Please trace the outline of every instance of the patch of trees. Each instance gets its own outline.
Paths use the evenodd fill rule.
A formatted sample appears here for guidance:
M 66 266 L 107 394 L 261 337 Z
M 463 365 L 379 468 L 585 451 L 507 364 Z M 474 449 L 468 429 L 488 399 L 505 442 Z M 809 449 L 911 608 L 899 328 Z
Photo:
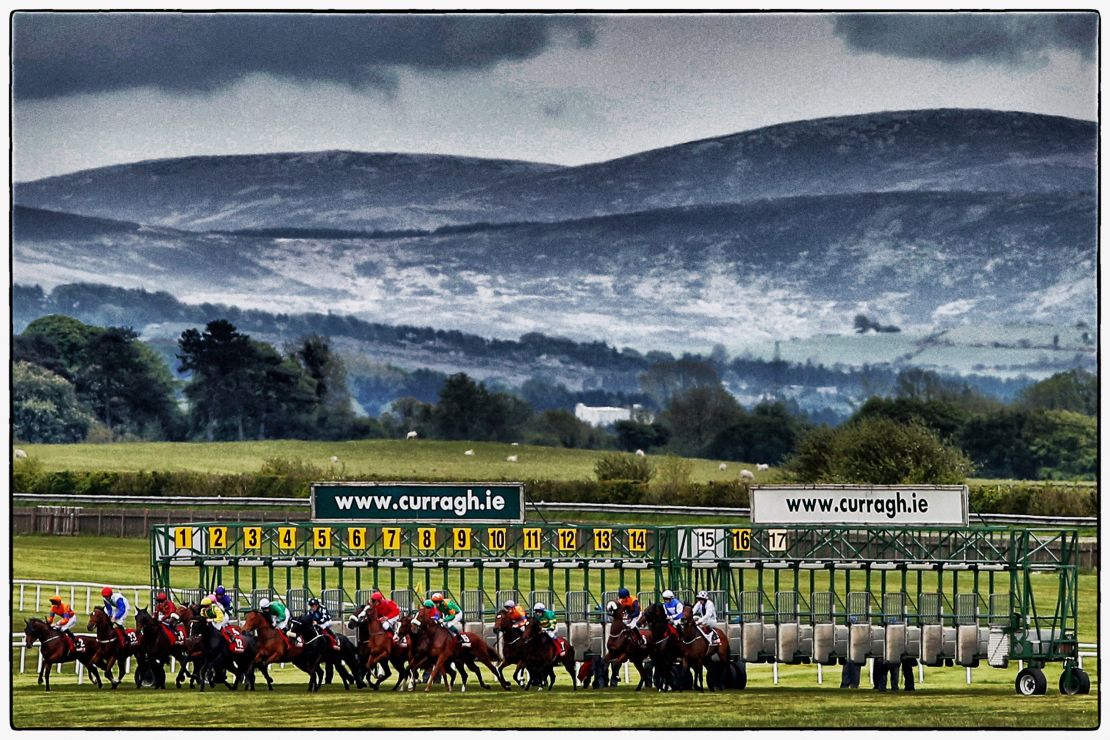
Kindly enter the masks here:
M 901 331 L 900 328 L 894 325 L 884 325 L 877 321 L 863 314 L 858 314 L 854 317 L 853 324 L 854 330 L 858 333 L 862 334 L 868 331 L 873 331 L 879 333 L 897 333 Z

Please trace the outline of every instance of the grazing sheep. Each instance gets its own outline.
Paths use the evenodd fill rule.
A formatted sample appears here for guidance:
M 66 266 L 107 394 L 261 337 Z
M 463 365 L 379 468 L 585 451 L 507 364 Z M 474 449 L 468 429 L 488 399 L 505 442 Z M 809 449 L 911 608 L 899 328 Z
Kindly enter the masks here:
M 414 429 L 413 431 L 409 431 L 406 435 L 406 439 L 408 440 L 417 439 L 418 435 L 418 434 Z
M 635 451 L 635 455 L 639 457 L 646 457 L 645 453 L 642 449 L 638 449 Z
M 510 446 L 519 446 L 519 442 L 514 442 L 510 444 L 512 445 Z
M 26 459 L 28 456 L 24 449 L 16 448 L 14 450 L 14 455 L 15 459 Z
M 743 468 L 740 472 L 740 478 L 747 480 L 755 480 L 755 475 L 751 471 Z
M 506 458 L 507 463 L 508 462 L 514 463 L 518 461 L 518 456 L 516 455 L 511 455 Z
M 475 454 L 473 449 L 469 449 L 462 453 L 466 456 L 474 456 L 474 453 Z
M 757 471 L 765 471 L 769 469 L 769 465 L 760 463 L 761 464 L 757 464 Z
M 719 471 L 723 471 L 727 470 L 727 464 L 723 462 L 719 464 Z
M 334 455 L 330 457 L 330 462 L 334 464 L 339 462 L 339 458 Z

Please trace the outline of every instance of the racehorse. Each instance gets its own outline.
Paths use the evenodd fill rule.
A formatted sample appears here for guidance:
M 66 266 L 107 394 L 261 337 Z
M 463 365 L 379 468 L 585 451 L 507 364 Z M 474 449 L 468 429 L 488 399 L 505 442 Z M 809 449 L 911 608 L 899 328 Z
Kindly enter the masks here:
M 356 683 L 358 688 L 364 688 L 365 684 L 361 678 L 362 672 L 358 663 L 355 645 L 343 634 L 334 635 L 339 648 L 333 648 L 325 634 L 319 630 L 309 613 L 290 621 L 289 626 L 293 632 L 303 640 L 306 663 L 311 669 L 303 667 L 310 675 L 308 691 L 318 691 L 323 683 L 317 676 L 317 670 L 323 665 L 330 665 L 338 672 L 343 682 L 345 690 L 349 690 L 351 683 Z
M 469 644 L 461 644 L 452 632 L 433 618 L 434 609 L 423 606 L 407 624 L 407 629 L 413 636 L 414 650 L 417 642 L 421 643 L 420 652 L 427 656 L 425 660 L 434 664 L 425 691 L 429 691 L 436 679 L 446 673 L 446 666 L 453 662 L 460 667 L 464 693 L 466 688 L 467 675 L 462 666 L 468 666 L 475 672 L 482 687 L 488 689 L 476 664 L 480 662 L 488 668 L 497 679 L 503 689 L 510 690 L 511 686 L 503 677 L 493 662 L 493 651 L 481 636 L 468 632 L 461 632 Z M 426 661 L 414 664 L 410 660 L 410 671 L 414 671 Z M 451 685 L 448 681 L 447 688 L 451 692 Z M 410 672 L 410 685 L 414 675 Z
M 710 645 L 710 640 L 695 623 L 692 605 L 685 605 L 683 609 L 680 650 L 684 665 L 694 669 L 694 685 L 699 691 L 703 691 L 702 671 L 704 666 L 708 665 L 708 684 L 711 691 L 717 688 L 723 688 L 723 668 L 729 664 L 729 643 L 724 631 L 719 628 L 714 628 L 719 643 L 715 645 Z
M 360 665 L 364 666 L 367 673 L 367 684 L 375 690 L 392 675 L 390 664 L 398 671 L 398 679 L 392 690 L 397 690 L 408 677 L 409 671 L 406 662 L 409 656 L 408 641 L 394 640 L 394 635 L 382 628 L 373 605 L 367 604 L 349 618 L 347 626 L 356 628 L 357 636 L 357 652 Z M 384 670 L 375 683 L 370 683 L 369 675 L 379 665 Z
M 143 656 L 139 646 L 138 636 L 134 630 L 119 628 L 115 625 L 102 606 L 94 606 L 86 630 L 95 631 L 98 647 L 96 658 L 97 665 L 104 671 L 105 676 L 109 678 L 113 689 L 118 688 L 126 672 L 126 658 L 135 656 L 141 667 Z M 118 663 L 120 669 L 118 678 L 113 680 L 111 668 Z M 136 679 L 140 677 L 142 671 L 136 671 Z
M 136 613 L 136 630 L 139 634 L 139 644 L 141 653 L 145 658 L 146 667 L 153 671 L 154 687 L 165 689 L 165 666 L 172 657 L 181 662 L 183 672 L 189 659 L 184 649 L 185 633 L 179 634 L 173 627 L 172 622 L 161 622 L 145 609 L 139 608 Z M 184 629 L 186 625 L 180 625 Z
M 93 638 L 73 636 L 66 637 L 64 633 L 52 627 L 39 618 L 25 619 L 25 643 L 28 648 L 32 647 L 36 640 L 40 643 L 40 651 L 42 663 L 38 676 L 38 684 L 45 684 L 45 690 L 50 691 L 50 673 L 53 665 L 77 660 L 83 665 L 98 688 L 102 688 L 102 682 L 95 664 L 97 645 Z M 72 648 L 68 640 L 72 640 Z
M 252 636 L 240 633 L 235 636 L 236 649 L 232 651 L 227 639 L 214 625 L 201 616 L 191 621 L 187 648 L 191 656 L 195 654 L 194 647 L 198 649 L 201 657 L 200 664 L 195 673 L 199 677 L 201 692 L 205 690 L 209 672 L 214 676 L 223 676 L 222 681 L 229 690 L 237 690 L 241 683 L 248 689 L 253 690 L 255 682 L 253 667 L 255 648 L 255 642 Z M 236 676 L 235 683 L 229 683 L 222 672 L 230 669 Z
M 271 664 L 289 662 L 307 673 L 310 669 L 309 657 L 305 655 L 305 646 L 303 640 L 293 642 L 280 630 L 274 627 L 269 616 L 256 609 L 252 609 L 247 612 L 242 628 L 243 632 L 254 632 L 256 639 L 254 666 L 259 668 L 267 682 L 268 689 L 272 691 L 273 682 L 267 669 Z M 318 665 L 316 678 L 318 685 L 323 679 L 323 669 Z
M 656 603 L 644 610 L 644 617 L 651 634 L 649 638 L 649 650 L 652 660 L 656 688 L 661 691 L 670 691 L 675 689 L 675 668 L 681 657 L 680 640 L 677 630 L 671 622 L 662 604 Z
M 503 608 L 496 614 L 493 626 L 495 632 L 498 636 L 502 658 L 499 668 L 503 673 L 505 668 L 511 665 L 516 666 L 512 678 L 521 686 L 525 685 L 522 675 L 525 669 L 524 661 L 525 644 L 523 638 L 523 630 L 514 626 L 507 610 Z
M 577 681 L 575 670 L 574 648 L 564 641 L 565 652 L 561 655 L 555 642 L 541 627 L 538 619 L 531 619 L 525 628 L 523 638 L 525 642 L 525 662 L 528 667 L 530 679 L 524 690 L 527 690 L 533 683 L 542 688 L 545 684 L 549 689 L 553 687 L 555 680 L 554 666 L 561 663 L 571 677 L 573 690 L 577 690 Z
M 611 684 L 615 681 L 620 664 L 626 661 L 631 661 L 639 673 L 640 679 L 636 688 L 637 692 L 644 686 L 650 684 L 652 670 L 644 667 L 644 660 L 651 656 L 644 638 L 646 631 L 628 627 L 624 620 L 625 606 L 616 602 L 611 602 L 607 607 L 611 615 L 611 623 L 606 644 L 607 651 L 604 657 L 604 662 L 612 667 Z

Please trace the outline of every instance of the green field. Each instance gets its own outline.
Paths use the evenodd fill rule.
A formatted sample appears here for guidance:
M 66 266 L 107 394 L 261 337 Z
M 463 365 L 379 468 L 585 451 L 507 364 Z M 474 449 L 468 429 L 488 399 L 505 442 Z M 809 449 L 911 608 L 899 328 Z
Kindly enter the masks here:
M 183 471 L 222 473 L 257 472 L 268 458 L 298 459 L 318 467 L 335 478 L 370 476 L 386 479 L 499 480 L 581 480 L 594 478 L 594 464 L 606 452 L 499 443 L 453 442 L 430 440 L 369 440 L 334 442 L 281 440 L 260 442 L 21 445 L 31 458 L 40 460 L 46 470 Z M 743 466 L 755 473 L 755 463 L 729 463 L 726 471 L 719 471 L 719 461 L 695 459 L 691 477 L 694 482 L 736 480 Z M 762 471 L 756 477 L 766 483 L 776 478 L 775 471 Z M 506 457 L 516 454 L 518 463 L 507 462 Z M 474 449 L 474 456 L 463 455 L 466 449 Z M 340 459 L 336 465 L 330 462 L 332 455 Z
M 503 698 L 500 691 L 448 694 L 439 686 L 430 697 L 367 691 L 345 692 L 336 684 L 311 697 L 304 694 L 305 676 L 292 669 L 274 672 L 278 685 L 276 692 L 233 693 L 221 688 L 212 692 L 138 690 L 127 681 L 116 692 L 77 684 L 71 667 L 53 677 L 53 696 L 45 702 L 33 676 L 34 653 L 29 654 L 27 675 L 13 674 L 13 723 L 15 727 L 138 727 L 182 728 L 206 726 L 213 715 L 226 727 L 353 727 L 561 728 L 618 726 L 631 728 L 862 727 L 1097 727 L 1097 667 L 1092 659 L 1085 664 L 1092 677 L 1092 694 L 1084 697 L 1062 697 L 1056 689 L 1059 666 L 1048 667 L 1049 695 L 1027 699 L 1012 692 L 1016 669 L 975 668 L 971 686 L 965 685 L 965 670 L 958 668 L 925 668 L 925 680 L 914 694 L 839 690 L 839 668 L 826 668 L 824 685 L 817 686 L 817 666 L 780 666 L 780 685 L 774 685 L 771 665 L 750 665 L 748 690 L 720 695 L 636 693 L 627 685 L 614 690 L 570 692 L 564 676 L 553 694 L 515 691 Z M 145 584 L 149 578 L 148 545 L 145 540 L 84 537 L 14 536 L 12 565 L 14 578 Z M 1080 575 L 1080 641 L 1095 642 L 1097 631 L 1097 575 Z M 13 620 L 33 614 L 30 602 L 20 611 L 13 591 Z M 1050 588 L 1036 588 L 1041 598 L 1051 598 Z M 18 651 L 13 651 L 13 672 L 18 668 Z

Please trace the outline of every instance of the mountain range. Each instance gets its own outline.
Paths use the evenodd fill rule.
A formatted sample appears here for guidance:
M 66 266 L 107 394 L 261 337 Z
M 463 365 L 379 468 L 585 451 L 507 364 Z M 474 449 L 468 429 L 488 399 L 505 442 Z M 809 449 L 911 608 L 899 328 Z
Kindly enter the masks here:
M 704 351 L 718 342 L 735 351 L 756 340 L 849 332 L 857 312 L 906 329 L 1029 321 L 1062 324 L 1095 323 L 1097 246 L 1097 126 L 1093 122 L 1018 112 L 947 109 L 877 113 L 783 124 L 577 167 L 432 155 L 331 152 L 181 158 L 101 168 L 14 185 L 13 264 L 15 283 L 51 285 L 80 281 L 165 290 L 188 302 L 212 302 L 282 311 L 333 311 L 387 323 L 427 325 L 503 338 L 535 331 L 651 349 Z

